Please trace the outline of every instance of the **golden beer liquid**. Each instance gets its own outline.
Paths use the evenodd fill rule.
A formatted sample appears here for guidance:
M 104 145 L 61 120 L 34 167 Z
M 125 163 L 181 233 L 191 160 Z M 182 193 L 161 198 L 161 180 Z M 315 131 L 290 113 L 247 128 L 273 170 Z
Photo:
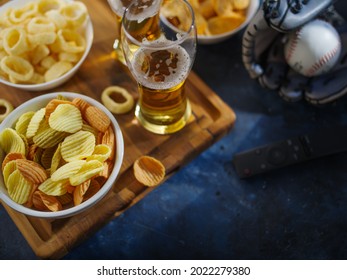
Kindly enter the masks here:
M 139 22 L 137 20 L 131 21 L 129 21 L 129 25 L 127 29 L 128 34 L 138 41 L 141 42 L 145 39 L 149 41 L 155 40 L 156 39 L 160 37 L 161 33 L 160 27 L 159 24 L 160 20 L 158 14 L 155 15 L 147 18 Z
M 127 29 L 128 34 L 140 42 L 145 39 L 149 41 L 155 40 L 160 37 L 161 33 L 159 25 L 159 15 L 154 15 L 153 17 L 149 17 L 139 23 L 137 20 L 129 21 L 129 25 Z M 126 66 L 126 61 L 120 40 L 116 40 L 114 46 L 114 56 L 119 60 Z M 119 28 L 119 36 L 121 33 L 121 28 L 122 20 L 120 17 Z M 130 44 L 134 51 L 138 48 L 135 44 Z
M 135 113 L 138 119 L 143 126 L 150 131 L 160 134 L 167 134 L 175 132 L 183 128 L 185 125 L 191 114 L 191 108 L 185 92 L 185 86 L 184 88 L 185 80 L 179 84 L 169 89 L 152 89 L 142 85 L 139 82 L 138 87 L 140 96 Z

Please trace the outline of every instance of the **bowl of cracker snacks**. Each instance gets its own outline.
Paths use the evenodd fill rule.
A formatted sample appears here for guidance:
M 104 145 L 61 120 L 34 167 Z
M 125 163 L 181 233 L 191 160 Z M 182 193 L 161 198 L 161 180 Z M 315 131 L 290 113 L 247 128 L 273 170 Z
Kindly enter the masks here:
M 65 92 L 60 92 L 41 95 L 26 102 L 12 111 L 0 125 L 0 200 L 17 211 L 26 215 L 42 218 L 63 218 L 78 214 L 94 205 L 104 197 L 111 189 L 118 176 L 122 164 L 124 153 L 124 142 L 120 127 L 112 114 L 99 102 L 89 97 L 77 93 Z
M 92 46 L 94 33 L 92 23 L 85 5 L 81 1 L 65 0 L 14 0 L 8 2 L 0 7 L 0 82 L 9 86 L 29 91 L 39 91 L 52 89 L 64 83 L 74 75 L 86 58 Z
M 198 43 L 203 44 L 212 44 L 221 42 L 229 38 L 244 28 L 251 20 L 259 8 L 259 0 L 187 0 L 191 5 L 195 14 L 195 23 L 197 30 Z M 171 24 L 178 26 L 185 24 L 185 19 L 180 15 L 185 13 L 180 12 L 177 8 L 168 4 L 164 12 L 164 16 Z

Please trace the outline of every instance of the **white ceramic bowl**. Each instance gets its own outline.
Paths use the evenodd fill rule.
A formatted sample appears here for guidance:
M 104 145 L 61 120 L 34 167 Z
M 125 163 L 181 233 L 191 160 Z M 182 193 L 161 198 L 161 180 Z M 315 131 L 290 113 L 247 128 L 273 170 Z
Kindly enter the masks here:
M 240 31 L 245 27 L 246 27 L 255 14 L 258 10 L 259 6 L 259 0 L 251 0 L 247 12 L 246 19 L 240 26 L 235 29 L 225 33 L 216 35 L 198 35 L 198 43 L 201 44 L 213 44 L 221 42 L 231 37 Z
M 15 124 L 20 115 L 26 112 L 37 110 L 45 106 L 48 102 L 59 94 L 71 99 L 78 97 L 83 99 L 92 105 L 97 107 L 104 111 L 110 119 L 115 133 L 116 141 L 116 156 L 113 170 L 108 179 L 99 191 L 92 197 L 79 205 L 63 210 L 55 212 L 50 212 L 40 211 L 28 208 L 13 201 L 9 196 L 5 186 L 2 172 L 0 172 L 0 200 L 15 210 L 26 215 L 42 218 L 63 218 L 75 215 L 91 207 L 103 198 L 111 189 L 119 173 L 122 164 L 124 153 L 124 143 L 121 130 L 114 116 L 99 102 L 87 96 L 75 93 L 65 92 L 61 92 L 57 93 L 53 93 L 41 95 L 24 103 L 11 112 L 0 125 L 0 132 L 9 127 L 14 127 Z M 0 148 L 0 164 L 4 158 L 4 153 Z
M 60 77 L 52 81 L 39 84 L 15 84 L 8 81 L 0 77 L 0 83 L 2 83 L 9 86 L 28 91 L 38 91 L 49 90 L 59 86 L 67 81 L 75 74 L 82 64 L 86 58 L 89 53 L 92 46 L 94 35 L 93 26 L 90 17 L 88 17 L 86 24 L 84 28 L 84 33 L 85 31 L 84 37 L 86 41 L 86 48 L 80 60 L 75 64 L 73 68 L 66 73 Z M 1 6 L 0 7 L 0 15 L 5 12 L 9 8 L 17 8 L 22 6 L 28 3 L 28 0 L 12 0 Z M 72 0 L 65 0 L 68 1 L 74 1 Z

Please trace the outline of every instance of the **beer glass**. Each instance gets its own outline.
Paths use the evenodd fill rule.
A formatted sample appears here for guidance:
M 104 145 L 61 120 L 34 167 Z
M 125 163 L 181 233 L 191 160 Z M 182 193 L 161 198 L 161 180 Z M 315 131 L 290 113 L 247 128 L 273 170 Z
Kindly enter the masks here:
M 183 0 L 134 0 L 123 13 L 121 36 L 122 46 L 128 67 L 138 84 L 139 98 L 135 111 L 135 115 L 142 126 L 152 132 L 159 134 L 168 134 L 173 133 L 183 128 L 191 115 L 191 109 L 184 85 L 193 64 L 196 52 L 196 30 L 193 10 L 187 1 Z
M 121 28 L 121 22 L 123 14 L 126 8 L 131 2 L 131 0 L 108 0 L 109 5 L 116 16 L 118 29 L 118 36 L 120 36 Z M 117 38 L 114 42 L 113 47 L 115 58 L 125 65 L 126 65 L 126 62 L 123 53 L 122 47 L 120 41 L 121 40 Z

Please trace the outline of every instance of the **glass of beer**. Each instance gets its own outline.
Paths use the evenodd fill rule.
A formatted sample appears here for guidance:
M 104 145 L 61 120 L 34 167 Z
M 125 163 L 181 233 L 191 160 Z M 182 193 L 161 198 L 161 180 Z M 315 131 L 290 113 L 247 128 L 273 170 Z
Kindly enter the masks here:
M 115 13 L 117 21 L 118 32 L 118 36 L 120 37 L 121 27 L 121 23 L 123 14 L 126 8 L 131 2 L 131 0 L 108 0 L 109 5 L 114 13 Z M 122 47 L 120 41 L 120 39 L 116 38 L 114 42 L 113 47 L 115 58 L 125 65 L 126 65 L 126 62 L 123 53 Z
M 135 115 L 142 126 L 152 132 L 159 134 L 168 134 L 173 133 L 183 128 L 191 115 L 191 109 L 185 88 L 185 82 L 190 72 L 195 58 L 197 42 L 196 37 L 196 30 L 193 11 L 189 3 L 185 0 L 135 0 L 126 9 L 122 20 L 121 41 L 128 67 L 138 84 L 139 98 L 136 106 Z

